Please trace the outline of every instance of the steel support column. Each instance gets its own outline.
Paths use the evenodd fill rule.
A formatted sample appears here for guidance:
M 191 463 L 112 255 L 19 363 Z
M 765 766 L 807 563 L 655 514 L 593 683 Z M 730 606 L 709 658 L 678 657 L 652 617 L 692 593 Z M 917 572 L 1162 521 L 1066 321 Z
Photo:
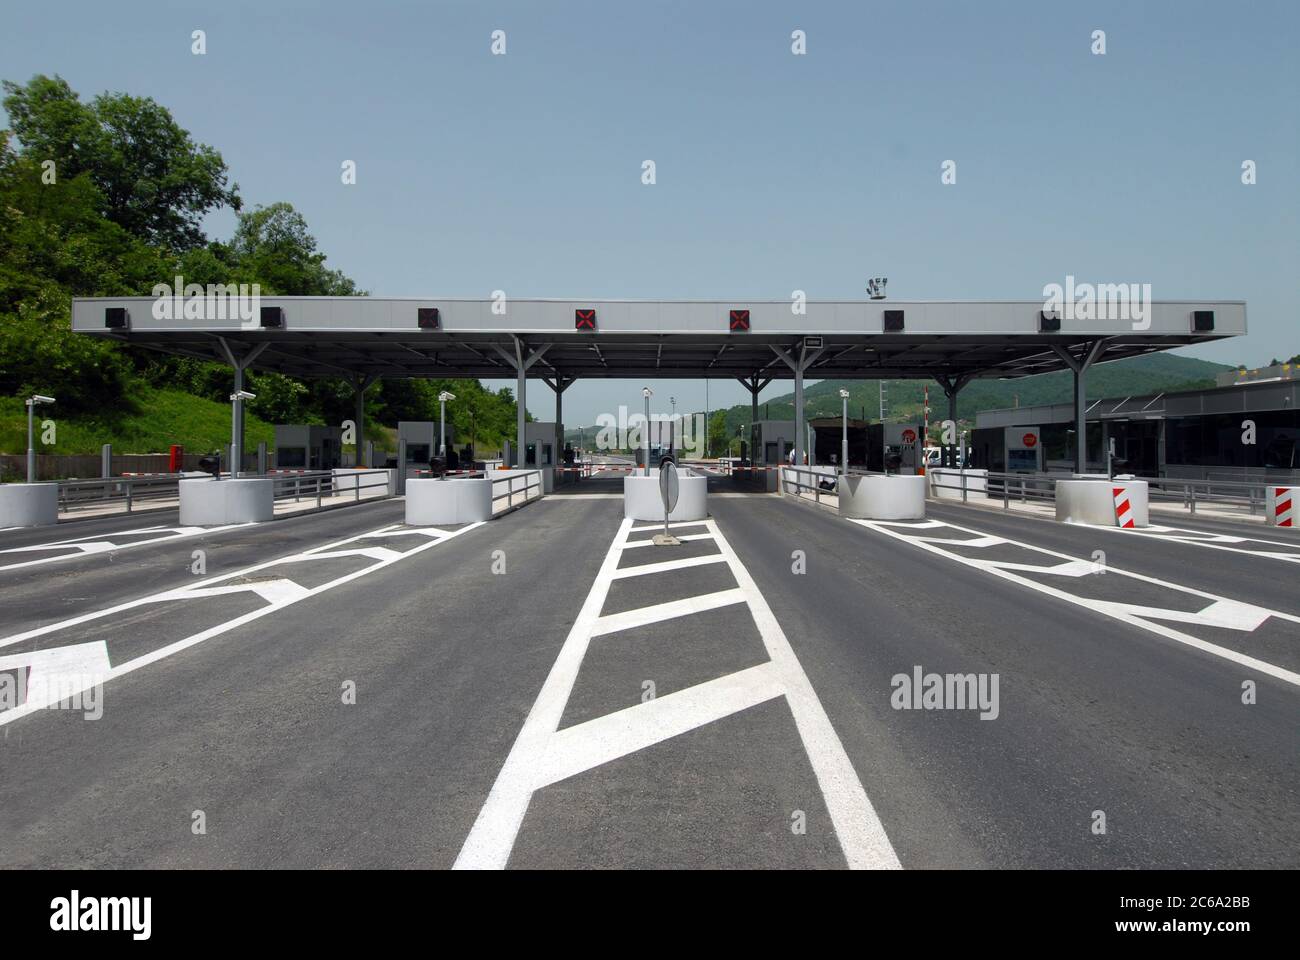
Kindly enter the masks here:
M 1081 474 L 1086 473 L 1087 460 L 1086 399 L 1086 375 L 1089 368 L 1104 352 L 1109 341 L 1108 337 L 1088 343 L 1077 356 L 1064 346 L 1052 345 L 1051 349 L 1070 367 L 1074 376 L 1074 415 L 1076 433 L 1075 472 Z
M 258 343 L 241 356 L 236 355 L 224 337 L 218 337 L 217 341 L 223 354 L 233 370 L 233 395 L 244 391 L 244 373 L 269 345 L 269 343 Z M 232 477 L 237 477 L 242 465 L 242 454 L 244 443 L 244 417 L 242 399 L 232 399 L 232 431 L 230 447 L 230 472 Z
M 935 377 L 948 400 L 948 418 L 953 424 L 956 432 L 957 414 L 957 396 L 961 389 L 971 381 L 972 377 L 968 374 L 964 374 L 954 377 L 945 374 Z M 946 444 L 943 449 L 942 460 L 944 466 L 953 468 L 957 467 L 956 445 Z M 961 456 L 965 457 L 964 449 Z
M 365 454 L 365 391 L 379 378 L 374 375 L 360 374 L 354 374 L 348 378 L 354 390 L 354 428 L 355 449 L 354 466 L 368 468 L 372 466 Z
M 810 353 L 802 341 L 798 345 L 797 359 L 794 350 L 787 352 L 775 346 L 770 347 L 794 372 L 795 386 L 795 453 L 796 465 L 802 466 L 804 461 L 805 431 L 803 385 L 805 373 L 822 353 L 825 348 L 817 348 Z
M 545 344 L 530 353 L 527 346 L 519 337 L 515 336 L 513 355 L 495 343 L 491 346 L 515 369 L 517 376 L 517 414 L 515 448 L 512 466 L 521 467 L 525 466 L 526 408 L 526 371 L 545 354 L 551 345 Z
M 760 391 L 771 383 L 771 378 L 762 378 L 757 374 L 749 378 L 736 378 L 751 394 L 751 412 L 749 438 L 749 457 L 751 465 L 758 463 L 756 451 L 759 433 L 757 429 L 758 415 L 758 399 Z

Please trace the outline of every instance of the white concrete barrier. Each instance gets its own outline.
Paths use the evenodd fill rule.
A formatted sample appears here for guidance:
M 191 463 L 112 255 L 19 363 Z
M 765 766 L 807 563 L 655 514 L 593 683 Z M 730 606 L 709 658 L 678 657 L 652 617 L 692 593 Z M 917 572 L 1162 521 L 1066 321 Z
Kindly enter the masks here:
M 58 517 L 58 483 L 44 483 L 16 483 L 0 484 L 0 528 L 44 526 L 56 524 Z
M 183 479 L 178 482 L 180 524 L 184 526 L 201 526 L 268 521 L 274 517 L 274 480 L 270 478 L 213 479 L 209 478 Z
M 837 490 L 839 497 L 839 512 L 842 517 L 883 520 L 924 519 L 927 482 L 926 476 L 910 475 L 880 475 L 847 475 L 840 478 Z
M 1096 478 L 1077 477 L 1057 481 L 1055 491 L 1056 519 L 1063 522 L 1098 526 L 1145 527 L 1149 525 L 1148 484 L 1140 480 L 1115 478 L 1109 481 L 1104 475 Z
M 405 510 L 405 523 L 418 526 L 473 523 L 490 519 L 492 514 L 493 480 L 486 478 L 453 478 L 449 479 L 413 478 L 406 481 Z
M 660 493 L 658 475 L 647 476 L 635 475 L 624 477 L 624 518 L 646 521 L 662 521 L 664 517 L 663 501 Z M 677 503 L 669 515 L 669 521 L 692 521 L 706 519 L 708 515 L 707 502 L 707 478 L 700 476 L 691 476 L 679 471 L 679 495 Z
M 962 488 L 964 483 L 967 500 L 976 499 L 987 499 L 987 469 L 971 469 L 963 470 L 955 468 L 929 468 L 926 473 L 930 477 L 931 495 L 938 499 L 962 500 Z
M 1300 493 L 1300 486 L 1279 486 L 1275 484 L 1269 484 L 1266 491 L 1266 519 L 1269 525 L 1281 527 L 1300 527 Z

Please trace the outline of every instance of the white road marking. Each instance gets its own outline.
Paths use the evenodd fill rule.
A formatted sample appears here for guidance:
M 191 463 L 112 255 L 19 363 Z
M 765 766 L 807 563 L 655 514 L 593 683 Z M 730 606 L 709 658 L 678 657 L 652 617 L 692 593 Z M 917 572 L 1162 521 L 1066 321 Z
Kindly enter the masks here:
M 593 626 L 592 635 L 597 636 L 626 630 L 745 602 L 748 598 L 741 589 L 729 589 L 708 594 L 689 597 L 600 617 Z
M 385 550 L 385 555 L 370 565 L 308 589 L 285 577 L 239 583 L 228 583 L 288 562 L 297 563 L 352 554 L 337 548 L 368 538 L 395 532 L 394 525 L 327 544 L 302 553 L 266 561 L 244 569 L 202 581 L 190 587 L 165 591 L 0 639 L 1 648 L 152 603 L 181 601 L 244 591 L 254 593 L 266 600 L 266 605 L 171 643 L 106 670 L 99 681 L 106 683 L 317 594 L 321 594 L 432 548 L 484 524 L 480 521 L 420 544 L 404 552 Z M 0 713 L 0 726 L 21 718 L 39 707 L 27 704 Z M 17 660 L 29 661 L 52 650 L 7 656 L 2 662 Z M 94 684 L 84 683 L 75 692 L 80 692 Z M 74 648 L 58 647 L 54 651 Z
M 1123 529 L 1116 527 L 1102 528 L 1168 542 L 1186 543 L 1207 548 L 1300 564 L 1300 542 L 1289 542 L 1211 533 L 1190 529 L 1159 526 Z M 1285 547 L 1295 552 L 1274 551 L 1265 549 L 1255 550 L 1233 545 L 1255 543 L 1267 546 Z
M 540 502 L 563 502 L 569 500 L 587 500 L 624 499 L 624 495 L 620 493 L 569 494 L 565 493 L 563 494 L 554 494 L 542 497 Z
M 665 561 L 617 569 L 612 577 L 616 580 L 636 576 L 696 567 L 718 563 L 724 563 L 726 558 L 720 554 L 712 554 L 703 556 Z
M 1210 601 L 1202 610 L 1193 612 L 1091 599 L 1073 594 L 1019 575 L 1013 571 L 1080 577 L 1084 564 L 1092 570 L 1092 563 L 1053 550 L 1004 538 L 996 538 L 1001 542 L 1067 562 L 1040 566 L 968 557 L 945 550 L 924 538 L 910 537 L 891 528 L 907 525 L 850 518 L 852 522 L 962 564 L 1113 618 L 1296 685 L 1300 685 L 1300 674 L 1152 621 L 1168 621 L 1252 631 L 1271 617 L 1300 624 L 1300 617 L 1236 601 L 1203 591 L 1107 565 L 1104 575 L 1125 577 Z M 983 536 L 980 531 L 945 523 L 955 530 Z
M 537 789 L 780 696 L 785 697 L 820 788 L 846 861 L 851 868 L 900 868 L 899 860 L 833 727 L 770 607 L 713 520 L 704 522 L 710 533 L 695 536 L 714 539 L 739 587 L 731 590 L 635 611 L 600 617 L 624 550 L 649 544 L 627 541 L 633 521 L 624 519 L 603 561 L 587 597 L 456 860 L 455 869 L 504 869 L 534 793 Z M 712 604 L 735 594 L 746 604 L 770 658 L 768 662 L 561 730 L 559 725 L 590 643 L 602 630 L 620 621 L 622 630 L 641 622 L 648 610 L 680 614 L 678 604 L 713 598 Z M 623 576 L 655 573 L 652 564 Z
M 133 530 L 117 531 L 101 536 L 97 535 L 12 548 L 0 550 L 0 572 L 47 564 L 73 558 L 108 552 L 119 552 L 146 545 L 184 540 L 205 534 L 213 534 L 240 527 L 252 526 L 256 524 L 233 524 L 215 527 L 181 527 L 169 528 L 157 526 Z M 35 553 L 71 549 L 78 552 L 64 553 L 15 563 L 3 563 L 2 559 L 8 554 Z M 155 532 L 166 535 L 124 542 L 113 539 Z
M 59 702 L 103 680 L 110 668 L 106 643 L 102 640 L 53 649 L 0 657 L 0 672 L 27 669 L 25 684 L 27 695 L 23 705 L 30 710 L 41 709 Z
M 641 540 L 629 541 L 623 545 L 623 549 L 641 548 L 654 546 L 654 542 L 652 538 L 646 538 Z M 684 542 L 713 539 L 713 534 L 708 533 L 702 533 L 698 534 L 686 534 L 676 538 Z

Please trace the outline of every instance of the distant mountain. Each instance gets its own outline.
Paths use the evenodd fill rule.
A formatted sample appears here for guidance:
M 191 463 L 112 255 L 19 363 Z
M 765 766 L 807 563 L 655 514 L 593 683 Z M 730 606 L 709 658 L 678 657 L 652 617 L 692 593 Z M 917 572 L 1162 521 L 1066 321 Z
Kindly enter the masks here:
M 1216 373 L 1235 368 L 1229 365 L 1166 353 L 1159 353 L 1096 365 L 1088 373 L 1087 391 L 1089 398 L 1120 397 L 1212 387 Z M 1068 370 L 1014 380 L 976 379 L 963 388 L 958 398 L 958 418 L 972 421 L 979 411 L 1003 408 L 1068 402 L 1072 399 L 1073 379 Z M 841 411 L 840 388 L 848 389 L 850 417 L 877 420 L 880 414 L 878 381 L 825 380 L 805 388 L 805 416 L 838 416 Z M 886 418 L 890 420 L 920 420 L 924 381 L 891 380 L 887 382 Z M 760 419 L 793 419 L 793 393 L 787 393 L 760 403 Z M 945 418 L 948 404 L 941 388 L 930 380 L 931 421 Z M 751 409 L 746 403 L 727 410 L 728 427 L 731 432 L 750 419 Z

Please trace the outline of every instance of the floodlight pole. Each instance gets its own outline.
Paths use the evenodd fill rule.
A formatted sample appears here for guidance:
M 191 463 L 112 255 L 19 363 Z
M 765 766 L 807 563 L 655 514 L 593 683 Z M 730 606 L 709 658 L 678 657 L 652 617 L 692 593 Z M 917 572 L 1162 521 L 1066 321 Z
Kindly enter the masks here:
M 644 439 L 644 475 L 649 478 L 650 474 L 649 464 L 651 447 L 650 444 L 650 398 L 654 392 L 648 387 L 644 387 L 643 391 L 645 414 Z
M 848 455 L 847 414 L 847 402 L 850 394 L 848 390 L 841 389 L 840 394 L 842 401 L 842 432 L 841 455 L 841 475 L 847 475 Z

